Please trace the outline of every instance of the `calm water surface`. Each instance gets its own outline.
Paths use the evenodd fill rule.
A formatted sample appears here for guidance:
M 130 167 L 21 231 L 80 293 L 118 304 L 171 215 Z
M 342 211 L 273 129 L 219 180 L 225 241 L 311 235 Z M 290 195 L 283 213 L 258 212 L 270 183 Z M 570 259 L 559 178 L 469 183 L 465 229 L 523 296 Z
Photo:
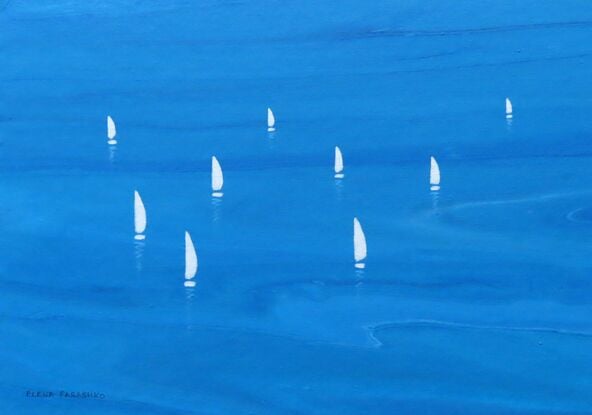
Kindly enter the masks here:
M 8 414 L 584 414 L 592 413 L 592 190 L 590 178 L 592 114 L 592 4 L 584 1 L 434 1 L 328 2 L 232 1 L 0 0 L 0 340 L 0 404 Z M 185 230 L 190 230 L 201 261 L 195 289 L 183 288 Z M 366 232 L 369 254 L 365 271 L 353 269 L 352 217 L 358 216 Z M 133 240 L 133 190 L 141 192 L 148 214 L 147 240 Z M 210 156 L 217 155 L 226 175 L 223 199 L 210 197 Z M 429 156 L 437 157 L 442 171 L 442 190 L 429 193 Z M 332 169 L 335 144 L 344 151 L 345 179 L 335 182 Z M 118 145 L 109 149 L 104 131 L 107 113 L 118 122 Z M 266 133 L 266 106 L 274 108 L 278 131 Z M 60 391 L 100 393 L 101 399 L 59 396 Z M 504 118 L 504 97 L 514 100 L 514 120 Z M 52 397 L 28 397 L 26 391 L 54 392 Z

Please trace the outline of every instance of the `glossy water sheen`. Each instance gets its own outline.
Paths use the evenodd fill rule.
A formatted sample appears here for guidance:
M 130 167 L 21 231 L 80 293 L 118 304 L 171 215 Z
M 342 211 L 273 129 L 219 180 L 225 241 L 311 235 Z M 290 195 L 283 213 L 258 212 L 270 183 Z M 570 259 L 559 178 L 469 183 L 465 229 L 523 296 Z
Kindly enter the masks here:
M 582 414 L 592 412 L 592 99 L 592 5 L 585 1 L 394 1 L 390 2 L 248 1 L 0 0 L 0 362 L 0 404 L 6 414 Z M 190 231 L 200 258 L 195 288 L 184 288 L 184 230 Z M 369 244 L 365 270 L 354 269 L 351 219 L 359 216 Z M 149 217 L 145 241 L 134 241 L 133 190 L 140 191 Z M 29 398 L 26 391 L 98 391 L 105 399 Z M 224 166 L 224 197 L 212 199 L 210 185 L 211 155 Z M 440 192 L 429 191 L 429 155 L 436 156 L 443 174 Z M 334 180 L 334 145 L 339 145 L 348 164 L 345 178 Z M 117 121 L 117 145 L 108 147 L 104 131 L 107 113 Z M 277 131 L 267 134 L 266 107 L 274 108 Z M 505 120 L 505 96 L 513 100 L 513 120 Z

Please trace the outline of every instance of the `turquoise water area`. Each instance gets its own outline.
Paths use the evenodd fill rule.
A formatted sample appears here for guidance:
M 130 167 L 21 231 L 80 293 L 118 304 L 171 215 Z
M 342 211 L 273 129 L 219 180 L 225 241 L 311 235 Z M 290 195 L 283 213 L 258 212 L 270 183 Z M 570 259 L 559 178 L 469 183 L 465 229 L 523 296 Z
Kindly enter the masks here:
M 592 410 L 592 193 L 589 176 L 592 153 L 592 45 L 592 4 L 585 1 L 380 1 L 376 2 L 262 1 L 0 0 L 0 404 L 5 414 L 172 414 L 590 414 Z M 200 259 L 195 289 L 184 288 L 184 230 L 190 231 Z M 369 244 L 365 270 L 353 268 L 352 217 L 361 221 Z M 133 190 L 140 191 L 149 217 L 145 241 L 134 241 Z M 211 198 L 210 158 L 216 154 L 224 170 L 224 197 Z M 442 190 L 429 192 L 429 158 L 437 157 L 442 173 Z M 334 145 L 343 149 L 346 176 L 338 182 L 333 177 Z M 117 146 L 107 146 L 105 118 L 109 113 L 117 122 Z M 266 131 L 267 106 L 276 112 L 277 132 Z M 514 119 L 505 120 L 504 98 L 514 102 Z

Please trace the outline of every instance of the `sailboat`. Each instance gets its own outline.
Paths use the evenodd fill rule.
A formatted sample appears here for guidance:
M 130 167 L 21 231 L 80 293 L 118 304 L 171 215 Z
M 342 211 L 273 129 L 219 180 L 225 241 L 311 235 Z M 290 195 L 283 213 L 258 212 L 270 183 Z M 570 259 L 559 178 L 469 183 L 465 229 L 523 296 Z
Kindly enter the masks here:
M 343 171 L 344 169 L 342 152 L 338 146 L 336 146 L 335 149 L 335 157 L 334 166 L 335 178 L 340 179 L 344 177 Z
M 145 238 L 144 232 L 145 232 L 147 222 L 146 215 L 145 207 L 141 198 L 138 191 L 134 191 L 134 214 L 135 240 L 144 240 Z
M 184 283 L 185 287 L 195 287 L 196 282 L 193 280 L 197 272 L 198 266 L 198 261 L 196 251 L 190 235 L 188 231 L 185 231 L 185 281 Z
M 117 143 L 115 139 L 116 133 L 116 128 L 115 123 L 111 117 L 107 115 L 107 130 L 108 144 L 113 145 Z
M 221 167 L 216 157 L 212 155 L 211 178 L 211 185 L 213 193 L 212 194 L 213 197 L 222 197 L 223 193 L 221 192 L 223 185 L 223 175 Z
M 439 166 L 436 160 L 432 155 L 430 158 L 430 190 L 435 191 L 440 190 L 440 182 L 441 180 L 440 175 L 440 171 Z
M 509 98 L 507 98 L 505 99 L 506 117 L 507 119 L 511 119 L 513 116 L 513 111 L 512 104 Z
M 267 118 L 268 132 L 272 132 L 275 131 L 275 118 L 271 108 L 268 107 L 267 112 Z
M 359 221 L 355 216 L 353 222 L 353 238 L 354 250 L 355 268 L 361 269 L 365 269 L 365 263 L 361 261 L 367 258 L 367 250 L 366 239 L 363 230 Z

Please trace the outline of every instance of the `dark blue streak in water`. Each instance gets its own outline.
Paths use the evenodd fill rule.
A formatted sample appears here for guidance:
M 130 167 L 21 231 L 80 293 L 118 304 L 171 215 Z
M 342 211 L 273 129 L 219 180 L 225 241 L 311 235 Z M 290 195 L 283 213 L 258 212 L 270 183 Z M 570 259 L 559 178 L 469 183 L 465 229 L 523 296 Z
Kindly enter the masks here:
M 592 5 L 578 0 L 370 2 L 171 0 L 140 1 L 108 0 L 0 1 L 0 339 L 0 405 L 6 414 L 521 414 L 587 414 L 592 412 L 592 188 L 590 183 L 592 94 L 590 42 Z M 190 230 L 200 258 L 196 289 L 183 288 L 184 230 Z M 360 217 L 368 240 L 367 269 L 353 270 L 352 217 Z M 133 242 L 133 190 L 140 190 L 149 215 L 146 241 Z M 209 174 L 211 155 L 217 155 L 225 171 L 224 198 L 212 201 Z M 26 391 L 98 391 L 104 400 L 26 397 Z M 428 191 L 429 155 L 437 156 L 442 172 L 442 189 L 437 195 Z M 108 113 L 117 121 L 119 144 L 111 151 L 106 144 L 105 119 Z M 345 179 L 335 182 L 332 170 L 334 145 L 345 153 Z M 274 108 L 278 130 L 270 136 L 265 130 L 266 107 Z M 514 120 L 505 121 L 504 97 L 514 100 Z

